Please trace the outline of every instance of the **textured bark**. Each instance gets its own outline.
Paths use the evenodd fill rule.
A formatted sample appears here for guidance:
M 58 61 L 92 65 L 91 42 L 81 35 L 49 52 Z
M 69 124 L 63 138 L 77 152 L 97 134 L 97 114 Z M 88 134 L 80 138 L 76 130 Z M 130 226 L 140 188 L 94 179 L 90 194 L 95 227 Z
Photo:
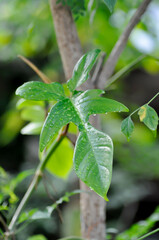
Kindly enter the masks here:
M 56 2 L 58 0 L 50 0 L 51 7 L 54 23 L 57 39 L 58 44 L 63 64 L 66 79 L 69 79 L 72 75 L 72 71 L 76 63 L 82 55 L 82 51 L 80 42 L 77 33 L 75 25 L 70 11 L 67 7 L 60 4 L 57 5 Z M 82 235 L 85 238 L 92 240 L 105 240 L 105 201 L 94 192 L 89 189 L 82 181 L 80 185 L 82 190 L 90 191 L 90 194 L 82 193 L 80 199 L 81 213 Z M 82 91 L 88 88 L 92 88 L 91 81 L 82 85 Z M 96 119 L 93 124 L 96 128 L 98 124 Z
M 57 0 L 52 0 L 50 1 L 51 5 L 51 8 L 53 17 L 57 40 L 61 57 L 66 78 L 67 79 L 71 78 L 73 69 L 76 63 L 82 55 L 82 50 L 81 45 L 79 39 L 77 35 L 76 29 L 71 13 L 67 7 L 68 6 L 64 6 L 61 4 L 56 4 Z

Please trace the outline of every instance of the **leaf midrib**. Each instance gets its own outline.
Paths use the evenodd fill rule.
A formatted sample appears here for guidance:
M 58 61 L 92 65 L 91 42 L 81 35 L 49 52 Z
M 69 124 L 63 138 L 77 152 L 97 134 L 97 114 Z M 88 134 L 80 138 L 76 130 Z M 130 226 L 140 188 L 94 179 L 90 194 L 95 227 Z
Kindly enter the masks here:
M 96 158 L 94 150 L 89 137 L 88 132 L 86 129 L 88 128 L 84 126 L 88 123 L 86 122 L 84 122 L 81 118 L 80 112 L 78 110 L 72 100 L 71 98 L 70 101 L 71 102 L 76 113 L 81 121 L 82 124 L 80 125 L 82 125 L 84 130 L 81 131 L 84 132 L 85 132 L 89 141 L 89 143 L 91 147 L 93 154 L 94 158 L 96 161 L 95 161 L 98 168 L 99 174 L 100 172 L 99 165 L 98 166 Z M 99 175 L 101 177 L 100 173 Z

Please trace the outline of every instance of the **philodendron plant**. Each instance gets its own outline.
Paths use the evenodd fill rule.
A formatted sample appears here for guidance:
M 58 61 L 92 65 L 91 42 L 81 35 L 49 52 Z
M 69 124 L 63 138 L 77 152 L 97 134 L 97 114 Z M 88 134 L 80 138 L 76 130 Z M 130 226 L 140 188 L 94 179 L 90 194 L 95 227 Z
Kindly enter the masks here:
M 81 57 L 81 58 L 74 67 L 72 78 L 68 80 L 66 84 L 69 92 L 69 96 L 65 94 L 63 85 L 57 82 L 53 82 L 49 84 L 42 82 L 28 82 L 24 84 L 17 89 L 16 94 L 27 100 L 40 101 L 56 101 L 49 112 L 43 125 L 40 136 L 40 141 L 39 146 L 40 152 L 43 152 L 52 139 L 55 137 L 62 128 L 70 123 L 74 123 L 78 127 L 79 133 L 75 147 L 73 159 L 75 172 L 81 180 L 103 198 L 107 200 L 107 193 L 110 185 L 112 173 L 113 149 L 113 144 L 111 138 L 106 134 L 98 130 L 91 125 L 89 121 L 90 114 L 91 115 L 112 112 L 126 112 L 129 110 L 124 105 L 114 100 L 103 97 L 100 96 L 105 92 L 99 89 L 94 89 L 83 91 L 75 90 L 89 78 L 89 74 L 95 63 L 100 52 L 100 50 L 96 49 Z M 67 162 L 67 155 L 66 160 Z

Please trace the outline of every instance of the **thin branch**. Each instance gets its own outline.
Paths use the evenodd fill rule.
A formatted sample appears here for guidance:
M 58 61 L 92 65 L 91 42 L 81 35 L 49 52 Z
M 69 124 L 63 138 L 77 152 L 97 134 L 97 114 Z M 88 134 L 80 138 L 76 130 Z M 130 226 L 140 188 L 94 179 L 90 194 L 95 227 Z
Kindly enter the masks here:
M 29 60 L 23 56 L 19 55 L 17 56 L 22 60 L 31 68 L 32 68 L 33 71 L 37 73 L 36 74 L 42 79 L 42 81 L 48 84 L 52 82 L 46 75 L 42 72 Z
M 18 218 L 27 202 L 30 198 L 33 192 L 40 180 L 42 176 L 42 173 L 50 157 L 60 144 L 66 135 L 68 128 L 68 124 L 64 129 L 59 135 L 56 140 L 55 140 L 46 154 L 40 162 L 36 170 L 35 174 L 31 183 L 29 187 L 21 201 L 13 216 L 11 221 L 8 227 L 8 229 L 11 233 L 12 232 L 14 227 L 16 223 Z
M 49 198 L 55 203 L 56 201 L 54 197 L 50 194 L 48 187 L 45 181 L 47 180 L 44 178 L 43 177 L 43 182 L 45 190 Z M 59 215 L 60 222 L 63 223 L 62 213 L 61 212 L 59 208 L 59 207 L 58 205 L 56 209 Z
M 0 221 L 4 228 L 6 232 L 8 231 L 8 227 L 1 215 L 0 216 Z
M 116 73 L 110 78 L 107 80 L 104 88 L 107 88 L 116 81 L 131 70 L 132 70 L 133 67 L 140 62 L 146 57 L 146 55 L 142 55 L 140 56 L 136 59 L 134 60 L 130 63 L 124 67 Z
M 117 62 L 120 56 L 126 45 L 130 35 L 135 26 L 138 24 L 141 18 L 141 17 L 145 12 L 148 6 L 152 0 L 144 0 L 136 11 L 125 29 L 119 38 L 112 51 L 108 58 L 104 67 L 101 73 L 97 84 L 99 88 L 103 89 L 105 85 L 105 82 L 111 77 L 113 73 Z
M 155 229 L 155 230 L 150 232 L 139 238 L 136 240 L 142 240 L 158 232 L 159 232 L 159 228 Z

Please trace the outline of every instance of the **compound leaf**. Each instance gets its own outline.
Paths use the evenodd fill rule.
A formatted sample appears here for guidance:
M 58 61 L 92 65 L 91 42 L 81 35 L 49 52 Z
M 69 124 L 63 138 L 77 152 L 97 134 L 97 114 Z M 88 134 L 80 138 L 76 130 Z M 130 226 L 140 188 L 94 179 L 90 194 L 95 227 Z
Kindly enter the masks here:
M 48 84 L 41 82 L 32 82 L 34 81 L 25 83 L 16 90 L 16 95 L 18 95 L 28 100 L 40 101 L 45 100 L 60 100 L 64 99 L 64 91 L 63 86 L 59 83 L 55 82 L 50 84 Z
M 158 121 L 158 116 L 155 110 L 147 104 L 143 106 L 142 106 L 139 111 L 138 114 L 141 122 L 143 122 L 150 130 L 155 131 L 157 129 Z
M 73 71 L 73 75 L 71 79 L 69 80 L 68 80 L 67 84 L 70 91 L 72 92 L 89 78 L 89 73 L 93 67 L 95 63 L 100 52 L 100 50 L 99 49 L 95 49 L 86 54 L 82 56 L 75 66 Z
M 130 116 L 128 117 L 122 121 L 121 130 L 123 133 L 127 138 L 129 140 L 132 133 L 134 129 L 134 124 Z

